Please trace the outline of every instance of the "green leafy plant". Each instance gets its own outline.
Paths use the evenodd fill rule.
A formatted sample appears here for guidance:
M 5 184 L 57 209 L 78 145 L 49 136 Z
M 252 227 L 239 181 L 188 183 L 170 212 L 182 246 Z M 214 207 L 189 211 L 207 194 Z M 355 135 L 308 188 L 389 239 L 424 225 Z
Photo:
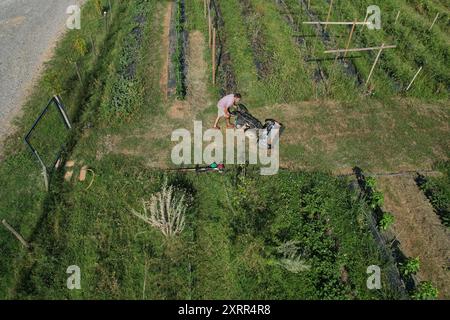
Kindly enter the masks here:
M 371 189 L 375 189 L 376 185 L 376 179 L 372 177 L 368 177 L 365 179 L 365 183 L 366 187 L 370 188 Z
M 438 292 L 437 288 L 434 287 L 432 283 L 428 281 L 423 281 L 425 282 L 421 282 L 417 288 L 412 296 L 413 299 L 418 300 L 432 300 L 437 299 L 438 295 L 439 292 Z
M 177 33 L 176 46 L 175 52 L 173 57 L 173 61 L 175 65 L 176 87 L 176 95 L 178 99 L 183 100 L 186 95 L 186 89 L 184 69 L 185 60 L 184 55 L 184 40 L 185 20 L 183 14 L 183 4 L 181 1 L 177 1 L 176 24 L 175 28 Z
M 418 181 L 419 186 L 431 203 L 440 217 L 442 222 L 445 226 L 450 227 L 450 162 L 448 161 L 443 163 L 438 164 L 437 169 L 443 173 L 442 177 L 427 177 L 422 180 Z
M 101 16 L 103 14 L 102 10 L 103 12 L 103 7 L 102 0 L 95 0 L 95 7 L 97 14 Z
M 418 257 L 416 258 L 408 258 L 406 262 L 400 264 L 400 272 L 405 276 L 409 276 L 417 273 L 420 269 L 420 261 Z
M 371 206 L 374 210 L 377 207 L 382 207 L 384 203 L 384 196 L 382 192 L 378 191 L 374 191 L 372 194 L 371 201 Z
M 388 212 L 384 212 L 382 218 L 379 223 L 379 226 L 381 230 L 386 230 L 394 223 L 395 219 L 393 214 Z
M 73 47 L 74 49 L 76 54 L 80 57 L 83 57 L 88 51 L 87 47 L 86 42 L 84 39 L 79 36 L 74 40 Z

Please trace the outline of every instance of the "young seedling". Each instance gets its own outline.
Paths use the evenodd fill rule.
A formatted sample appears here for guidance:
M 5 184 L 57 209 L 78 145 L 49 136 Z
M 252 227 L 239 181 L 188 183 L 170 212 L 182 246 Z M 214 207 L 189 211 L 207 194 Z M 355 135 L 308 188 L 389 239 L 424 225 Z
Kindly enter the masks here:
M 379 226 L 381 230 L 386 230 L 393 224 L 395 220 L 393 214 L 388 212 L 383 213 L 383 216 L 379 224 Z
M 406 262 L 400 264 L 400 268 L 399 268 L 402 274 L 402 275 L 407 276 L 413 275 L 417 273 L 420 269 L 420 261 L 418 257 L 416 258 L 408 258 Z

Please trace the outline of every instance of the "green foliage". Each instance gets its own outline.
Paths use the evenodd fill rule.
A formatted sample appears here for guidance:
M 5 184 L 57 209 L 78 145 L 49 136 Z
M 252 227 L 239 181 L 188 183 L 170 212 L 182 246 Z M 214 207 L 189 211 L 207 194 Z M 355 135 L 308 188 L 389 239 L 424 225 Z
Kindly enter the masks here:
M 373 177 L 367 177 L 365 181 L 365 183 L 366 187 L 370 188 L 374 190 L 376 187 L 376 179 Z
M 175 65 L 176 81 L 176 95 L 178 99 L 183 100 L 186 95 L 185 72 L 185 54 L 184 49 L 185 45 L 184 41 L 185 21 L 183 13 L 184 7 L 182 1 L 177 0 L 176 13 L 175 30 L 176 28 L 176 46 L 174 55 L 172 59 Z
M 379 226 L 381 230 L 386 230 L 393 224 L 395 220 L 393 214 L 388 212 L 384 212 L 382 218 L 379 223 Z
M 130 12 L 126 19 L 121 20 L 122 26 L 119 47 L 114 50 L 115 56 L 109 67 L 109 80 L 106 86 L 101 105 L 101 118 L 108 120 L 114 119 L 120 121 L 128 118 L 132 116 L 134 111 L 143 105 L 144 95 L 140 81 L 136 76 L 136 71 L 140 49 L 142 43 L 141 34 L 145 25 L 145 20 L 138 19 L 140 14 L 144 16 L 148 13 L 147 2 L 143 0 L 132 2 L 129 8 Z
M 450 227 L 450 161 L 449 161 L 438 164 L 438 169 L 442 172 L 443 176 L 441 177 L 427 177 L 425 181 L 419 185 L 441 218 L 442 222 L 445 226 Z
M 382 192 L 378 191 L 374 191 L 372 194 L 371 199 L 371 206 L 373 209 L 377 207 L 382 207 L 384 203 L 384 196 Z
M 242 281 L 249 285 L 254 282 L 252 292 L 263 286 L 281 298 L 348 299 L 355 295 L 361 297 L 373 297 L 365 288 L 364 268 L 367 268 L 367 259 L 377 259 L 366 255 L 375 244 L 370 237 L 365 218 L 361 219 L 362 212 L 368 212 L 362 201 L 352 197 L 351 193 L 346 191 L 345 184 L 323 174 L 306 174 L 280 173 L 276 178 L 266 179 L 251 175 L 241 178 L 231 195 L 230 224 L 231 230 L 230 239 L 237 248 L 245 248 L 256 242 L 265 244 L 258 257 L 268 260 L 258 273 L 264 274 L 264 280 L 255 274 L 255 270 L 250 269 L 251 261 L 240 263 L 239 270 Z M 257 298 L 268 298 L 273 295 L 258 295 Z M 239 250 L 235 255 L 240 256 L 245 252 Z M 274 288 L 284 288 L 284 294 Z M 284 280 L 278 279 L 278 272 Z
M 420 283 L 415 292 L 412 296 L 413 299 L 418 300 L 432 300 L 437 299 L 438 295 L 438 289 L 434 287 L 432 283 L 428 281 L 425 281 Z
M 63 93 L 63 85 L 61 79 L 60 74 L 53 69 L 49 69 L 48 71 L 44 73 L 42 80 L 42 83 L 46 91 L 52 92 L 54 96 L 55 95 L 59 95 Z
M 94 0 L 95 9 L 98 16 L 102 16 L 103 14 L 103 1 L 101 0 Z
M 416 258 L 408 258 L 406 261 L 406 262 L 400 264 L 400 271 L 404 276 L 408 276 L 416 274 L 420 269 L 420 261 L 418 257 Z
M 82 57 L 86 55 L 88 51 L 87 46 L 85 41 L 82 37 L 78 36 L 77 36 L 74 42 L 73 47 L 76 53 L 79 57 Z

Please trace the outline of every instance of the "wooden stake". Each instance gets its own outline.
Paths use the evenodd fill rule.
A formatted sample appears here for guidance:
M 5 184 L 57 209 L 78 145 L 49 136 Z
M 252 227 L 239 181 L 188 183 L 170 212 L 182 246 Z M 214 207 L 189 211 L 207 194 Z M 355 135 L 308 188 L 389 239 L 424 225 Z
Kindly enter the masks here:
M 389 49 L 396 48 L 396 45 L 390 45 L 381 47 L 376 47 L 358 48 L 348 49 L 347 52 L 356 52 L 367 51 L 378 50 L 382 48 L 385 49 Z M 346 51 L 345 49 L 331 49 L 333 50 L 327 50 L 323 52 L 325 53 L 342 53 Z
M 217 29 L 213 28 L 213 37 L 212 42 L 213 40 L 212 49 L 212 75 L 213 85 L 215 85 L 216 81 L 216 30 Z
M 399 10 L 395 19 L 394 25 L 395 24 L 396 24 L 399 18 L 400 14 L 401 11 Z
M 364 21 L 365 25 L 367 22 L 368 17 L 369 13 L 367 11 Z
M 86 180 L 86 176 L 87 174 L 88 168 L 87 166 L 83 166 L 81 170 L 80 169 L 79 181 L 84 182 Z
M 432 25 L 430 26 L 429 30 L 430 32 L 436 22 L 439 16 L 439 12 L 438 12 L 434 20 L 433 21 Z
M 421 66 L 415 75 L 410 83 L 406 89 L 406 91 L 408 91 L 414 82 L 421 71 L 423 67 L 424 66 Z
M 207 13 L 207 0 L 204 0 L 204 16 L 206 19 Z
M 311 24 L 330 25 L 354 25 L 352 24 L 361 25 L 366 25 L 371 24 L 366 21 L 365 22 L 345 21 L 340 22 L 326 21 L 312 21 L 314 22 L 308 21 L 304 21 L 306 22 L 302 22 L 302 24 L 306 24 L 311 25 Z
M 353 33 L 355 29 L 356 24 L 356 20 L 355 20 L 352 26 L 350 34 L 347 42 L 345 51 L 344 55 L 344 59 L 346 57 L 348 49 L 352 39 Z
M 331 13 L 333 2 L 333 0 L 331 0 L 330 3 L 330 4 L 327 17 L 326 22 L 328 23 Z M 327 27 L 327 25 L 326 23 L 324 30 L 326 31 Z
M 2 223 L 5 227 L 8 230 L 20 241 L 25 248 L 29 249 L 30 247 L 30 246 L 20 234 L 10 225 L 9 225 L 5 219 L 4 220 L 3 218 Z
M 374 63 L 369 74 L 368 78 L 366 82 L 366 84 L 367 86 L 374 70 L 384 48 L 384 43 L 383 43 L 380 48 Z

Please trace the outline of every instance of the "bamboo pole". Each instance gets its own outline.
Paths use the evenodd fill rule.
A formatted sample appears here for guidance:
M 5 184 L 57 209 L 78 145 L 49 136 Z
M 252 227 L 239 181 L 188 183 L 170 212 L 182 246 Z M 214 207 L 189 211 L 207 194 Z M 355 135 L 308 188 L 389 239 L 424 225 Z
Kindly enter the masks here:
M 30 246 L 20 234 L 10 225 L 9 225 L 5 219 L 4 220 L 3 218 L 2 223 L 6 229 L 10 231 L 22 244 L 25 248 L 29 249 L 30 247 Z
M 406 89 L 406 91 L 408 91 L 414 82 L 421 71 L 422 71 L 423 67 L 422 65 L 416 73 L 412 80 Z
M 369 25 L 370 23 L 371 22 L 364 21 L 364 22 L 346 21 L 339 22 L 321 21 L 312 21 L 314 22 L 308 21 L 304 21 L 306 22 L 302 22 L 302 24 L 306 24 L 311 25 L 311 24 L 330 25 L 354 25 L 352 24 L 361 25 Z
M 433 21 L 432 25 L 430 26 L 429 30 L 430 32 L 436 22 L 439 16 L 439 11 L 436 15 L 436 16 Z
M 333 0 L 331 0 L 330 3 L 330 4 L 327 17 L 326 21 L 328 24 L 329 18 L 330 18 L 333 4 Z M 327 27 L 327 25 L 326 23 L 324 30 L 326 31 Z
M 367 20 L 369 15 L 369 12 L 366 12 L 366 17 L 365 15 L 364 23 L 367 24 Z
M 356 20 L 355 20 L 352 26 L 349 37 L 347 42 L 345 51 L 344 56 L 344 58 L 346 58 L 349 46 L 351 42 L 352 38 L 355 28 L 356 24 Z
M 366 84 L 367 86 L 369 82 L 378 61 L 384 48 L 384 43 L 383 43 L 380 48 L 376 58 L 370 72 L 366 82 Z
M 213 28 L 213 34 L 212 57 L 212 75 L 213 85 L 215 85 L 216 81 L 216 30 L 217 29 Z
M 358 48 L 348 49 L 347 52 L 356 52 L 367 51 L 378 50 L 382 48 L 382 47 L 368 47 L 366 48 Z M 327 50 L 323 52 L 325 53 L 340 53 L 345 52 L 345 49 L 331 49 L 333 50 Z M 386 46 L 383 46 L 383 49 L 389 49 L 396 48 L 396 45 L 390 45 Z
M 395 24 L 396 24 L 399 18 L 400 14 L 401 11 L 399 10 L 395 19 L 394 25 Z

